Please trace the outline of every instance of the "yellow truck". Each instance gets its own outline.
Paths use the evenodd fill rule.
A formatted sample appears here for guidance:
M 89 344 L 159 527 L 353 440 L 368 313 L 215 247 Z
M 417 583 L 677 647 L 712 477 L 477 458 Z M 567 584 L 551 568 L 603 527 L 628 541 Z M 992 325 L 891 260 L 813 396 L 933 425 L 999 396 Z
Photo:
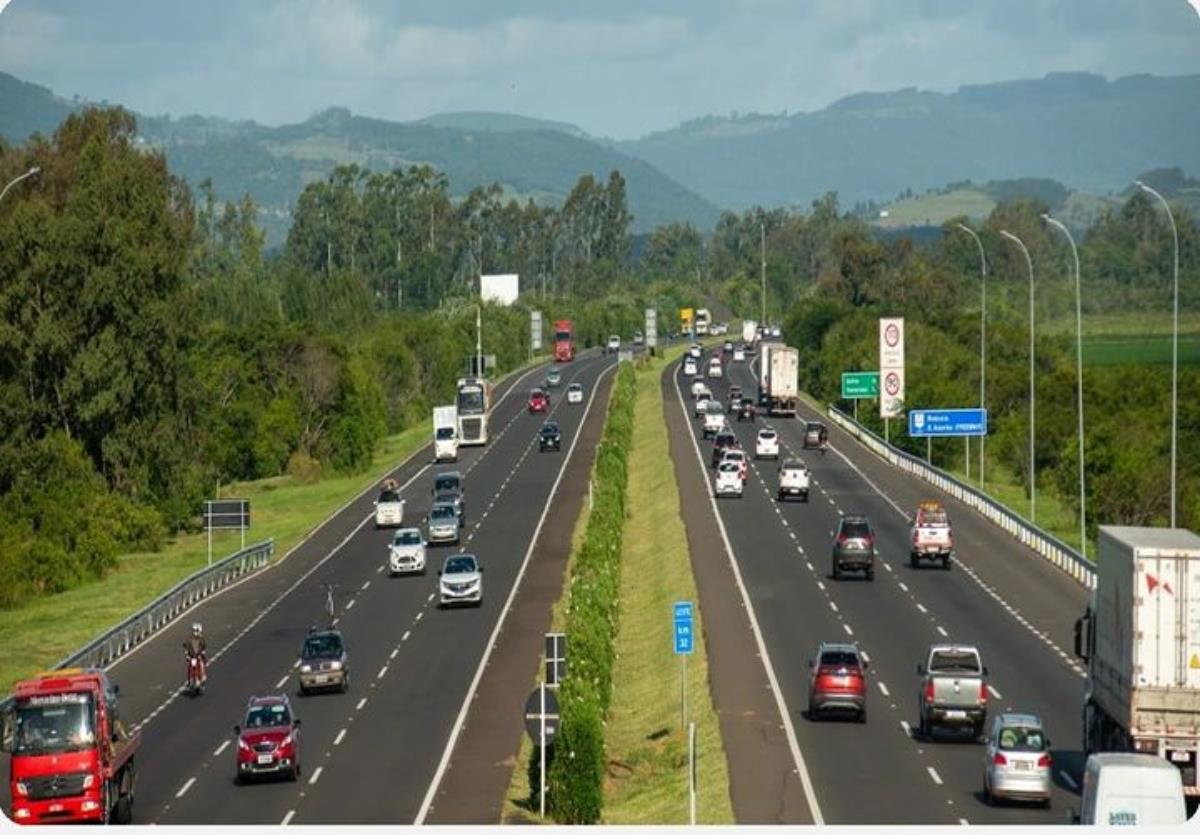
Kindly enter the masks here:
M 680 311 L 680 333 L 684 336 L 688 336 L 692 334 L 694 325 L 694 310 L 691 308 L 682 308 Z

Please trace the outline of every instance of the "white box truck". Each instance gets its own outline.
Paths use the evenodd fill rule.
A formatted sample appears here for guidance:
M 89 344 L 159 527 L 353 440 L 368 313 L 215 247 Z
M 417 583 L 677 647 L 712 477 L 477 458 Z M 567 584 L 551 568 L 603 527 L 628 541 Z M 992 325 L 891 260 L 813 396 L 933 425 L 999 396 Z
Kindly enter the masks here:
M 436 462 L 457 461 L 459 441 L 458 436 L 458 420 L 457 407 L 453 405 L 439 406 L 433 408 L 434 448 Z
M 1181 529 L 1101 526 L 1099 530 L 1095 588 L 1088 610 L 1075 624 L 1075 653 L 1086 662 L 1088 674 L 1083 711 L 1083 748 L 1085 753 L 1130 751 L 1158 755 L 1180 769 L 1185 795 L 1200 796 L 1198 769 L 1200 762 L 1200 535 Z
M 797 349 L 780 345 L 773 345 L 768 353 L 764 357 L 764 361 L 769 369 L 767 376 L 768 413 L 774 416 L 795 416 L 797 409 L 799 365 L 799 354 Z
M 742 324 L 742 341 L 745 343 L 747 350 L 752 350 L 757 338 L 757 331 L 758 325 L 756 321 L 752 320 L 744 320 Z

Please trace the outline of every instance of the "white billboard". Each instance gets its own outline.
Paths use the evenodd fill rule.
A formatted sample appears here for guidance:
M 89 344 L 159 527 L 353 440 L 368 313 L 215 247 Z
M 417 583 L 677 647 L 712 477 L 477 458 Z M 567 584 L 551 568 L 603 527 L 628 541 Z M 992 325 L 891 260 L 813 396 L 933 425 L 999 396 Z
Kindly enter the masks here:
M 491 301 L 506 306 L 511 305 L 517 301 L 519 290 L 519 274 L 497 274 L 495 275 L 481 275 L 480 286 L 480 293 L 482 301 L 487 302 Z
M 903 413 L 905 393 L 905 371 L 904 318 L 879 318 L 879 326 L 880 414 L 881 418 L 899 417 Z
M 531 311 L 531 347 L 534 352 L 542 349 L 542 316 L 541 311 Z

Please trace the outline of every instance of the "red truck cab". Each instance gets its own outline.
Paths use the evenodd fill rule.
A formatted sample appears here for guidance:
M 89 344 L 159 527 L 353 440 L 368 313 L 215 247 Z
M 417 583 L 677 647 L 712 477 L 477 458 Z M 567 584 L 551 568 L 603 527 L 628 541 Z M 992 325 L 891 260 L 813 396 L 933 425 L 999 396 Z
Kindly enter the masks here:
M 16 684 L 11 707 L 4 716 L 4 749 L 10 753 L 11 819 L 20 824 L 58 824 L 75 822 L 131 822 L 135 779 L 134 756 L 140 745 L 140 734 L 128 734 L 120 722 L 117 699 L 118 689 L 103 671 L 75 668 L 47 672 Z
M 575 346 L 573 322 L 569 320 L 555 320 L 554 325 L 554 358 L 556 362 L 571 362 L 575 356 Z

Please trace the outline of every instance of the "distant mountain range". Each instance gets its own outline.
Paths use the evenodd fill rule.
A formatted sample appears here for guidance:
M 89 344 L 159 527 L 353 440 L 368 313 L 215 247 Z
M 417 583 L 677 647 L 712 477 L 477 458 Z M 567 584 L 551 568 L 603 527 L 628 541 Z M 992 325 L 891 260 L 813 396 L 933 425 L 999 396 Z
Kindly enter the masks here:
M 264 209 L 264 223 L 273 242 L 279 242 L 290 221 L 290 208 L 306 183 L 325 176 L 336 164 L 354 162 L 376 170 L 426 162 L 446 172 L 455 196 L 496 180 L 512 196 L 559 203 L 584 172 L 604 177 L 614 167 L 625 175 L 637 233 L 669 221 L 685 221 L 709 229 L 723 209 L 743 210 L 755 205 L 804 207 L 828 190 L 837 191 L 843 206 L 869 201 L 885 206 L 903 193 L 920 194 L 956 182 L 1017 181 L 1037 190 L 1053 179 L 1071 193 L 1112 194 L 1124 190 L 1139 171 L 1176 166 L 1195 173 L 1200 167 L 1200 76 L 1133 76 L 1110 81 L 1095 75 L 1068 72 L 1033 80 L 966 86 L 949 95 L 910 89 L 850 96 L 814 113 L 701 118 L 636 140 L 619 142 L 591 137 L 575 125 L 505 113 L 469 112 L 440 114 L 410 122 L 393 122 L 354 115 L 344 108 L 331 108 L 297 124 L 274 127 L 193 115 L 178 119 L 138 116 L 141 139 L 164 150 L 173 169 L 194 184 L 210 176 L 220 197 L 233 200 L 248 190 Z M 47 89 L 0 73 L 0 135 L 18 143 L 34 133 L 48 134 L 81 102 L 64 100 Z M 910 216 L 919 223 L 927 212 L 924 204 L 891 215 L 891 226 Z

